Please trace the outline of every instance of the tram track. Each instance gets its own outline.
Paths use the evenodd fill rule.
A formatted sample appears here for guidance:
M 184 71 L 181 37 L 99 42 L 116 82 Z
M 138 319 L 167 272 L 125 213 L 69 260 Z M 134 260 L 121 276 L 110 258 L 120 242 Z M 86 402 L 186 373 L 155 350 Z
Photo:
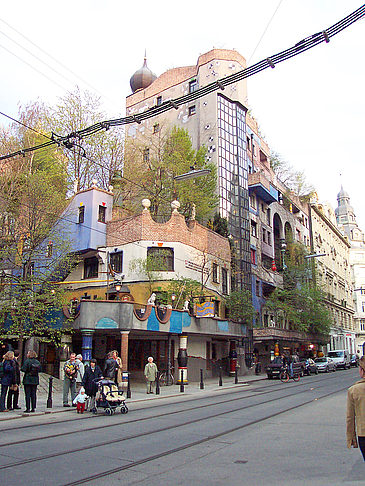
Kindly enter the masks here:
M 42 441 L 69 435 L 116 427 L 123 425 L 150 420 L 156 419 L 160 418 L 162 414 L 160 413 L 155 415 L 105 424 L 99 426 L 55 433 L 39 437 L 33 437 L 25 439 L 17 440 L 0 444 L 0 450 L 5 447 L 16 445 L 24 444 L 35 441 Z M 244 399 L 257 397 L 273 393 L 277 391 L 281 391 L 285 384 L 280 383 L 274 384 L 254 390 L 241 389 L 239 390 L 232 390 L 230 394 L 247 394 L 247 392 L 255 393 L 249 397 L 245 396 L 230 398 L 227 400 L 216 400 L 212 403 L 204 404 L 197 406 L 185 408 L 183 412 L 189 412 L 205 408 L 233 402 Z M 45 423 L 28 425 L 21 427 L 11 428 L 11 431 L 42 426 L 55 426 L 69 422 L 81 421 L 93 419 L 100 419 L 104 417 L 103 415 L 97 416 L 92 415 L 84 418 L 75 417 L 62 421 L 54 421 Z M 322 379 L 318 379 L 309 383 L 299 382 L 291 385 L 290 390 L 307 386 L 309 388 L 299 392 L 286 394 L 284 397 L 288 398 L 297 394 L 317 389 L 311 385 L 325 381 Z M 167 407 L 177 404 L 177 402 L 172 403 L 160 404 L 152 407 L 161 410 L 162 406 Z M 181 413 L 181 409 L 165 413 L 164 417 Z M 184 403 L 195 402 L 196 398 L 184 400 Z M 274 398 L 269 400 L 260 403 L 269 403 L 278 399 Z M 208 400 L 212 398 L 212 395 L 204 397 L 199 398 Z M 254 405 L 248 405 L 240 409 L 250 408 Z M 5 431 L 9 432 L 9 429 L 0 429 L 0 432 Z M 331 378 L 327 376 L 326 383 Z M 124 420 L 127 415 L 123 415 Z M 0 465 L 0 470 L 3 468 Z
M 158 453 L 122 466 L 115 467 L 105 471 L 82 478 L 77 480 L 77 485 L 100 479 L 121 472 L 168 456 L 182 451 L 208 442 L 219 438 L 229 434 L 278 416 L 300 407 L 304 406 L 314 401 L 311 399 L 300 404 L 289 407 L 285 409 L 271 414 L 265 417 L 254 420 L 241 425 L 237 425 L 233 428 L 214 434 L 208 436 L 198 440 L 190 442 L 179 447 L 174 448 L 164 452 Z M 316 400 L 330 397 L 345 390 L 349 387 L 345 387 L 325 394 Z M 60 486 L 75 486 L 75 481 L 61 484 Z
M 334 391 L 305 401 L 291 407 L 287 407 L 284 409 L 264 417 L 241 425 L 237 425 L 232 429 L 216 434 L 210 436 L 201 440 L 192 442 L 186 445 L 161 454 L 154 455 L 140 461 L 136 461 L 130 464 L 105 472 L 101 476 L 95 475 L 91 479 L 94 479 L 135 466 L 178 451 L 216 438 L 229 433 L 249 426 L 264 420 L 271 418 L 309 403 L 315 400 L 322 399 L 347 389 L 347 386 Z M 213 414 L 195 419 L 189 420 L 176 424 L 160 427 L 154 430 L 149 430 L 142 433 L 133 434 L 119 439 L 114 440 L 113 445 L 148 435 L 155 434 L 182 427 L 204 421 L 213 419 L 231 413 L 270 403 L 275 401 L 286 400 L 290 397 L 311 391 L 311 387 L 298 391 L 295 385 L 292 389 L 297 390 L 293 393 L 289 393 L 282 396 L 236 408 Z M 110 439 L 108 440 L 99 442 L 69 450 L 62 451 L 26 459 L 14 462 L 0 466 L 0 470 L 19 467 L 31 463 L 36 463 L 49 459 L 77 453 L 110 445 Z M 195 410 L 245 399 L 248 397 L 236 397 L 230 400 L 192 407 L 190 410 Z M 33 443 L 41 440 L 53 438 L 51 435 L 45 438 L 34 438 L 27 441 Z M 163 416 L 181 413 L 185 414 L 189 409 L 185 409 L 165 414 Z M 7 444 L 8 447 L 17 444 L 13 442 Z M 148 420 L 154 417 L 148 417 L 138 420 Z M 112 425 L 118 426 L 126 424 L 117 423 Z M 81 481 L 81 483 L 90 480 L 90 478 Z M 86 430 L 81 430 L 77 432 L 83 432 Z M 78 479 L 77 484 L 81 484 Z M 76 484 L 74 482 L 69 484 Z

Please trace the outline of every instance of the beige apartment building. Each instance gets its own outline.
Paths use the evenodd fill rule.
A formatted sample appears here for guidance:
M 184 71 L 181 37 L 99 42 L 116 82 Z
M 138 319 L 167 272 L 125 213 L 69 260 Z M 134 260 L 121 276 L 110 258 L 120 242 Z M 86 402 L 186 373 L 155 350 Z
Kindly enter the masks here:
M 317 284 L 321 286 L 326 295 L 326 304 L 331 312 L 333 319 L 333 326 L 330 333 L 330 342 L 327 350 L 342 349 L 347 349 L 352 353 L 356 352 L 356 336 L 352 295 L 352 281 L 350 261 L 350 251 L 351 245 L 348 239 L 337 226 L 334 210 L 329 206 L 311 202 L 310 208 L 312 235 L 311 249 L 314 254 L 322 255 L 315 259 L 317 270 L 316 274 Z

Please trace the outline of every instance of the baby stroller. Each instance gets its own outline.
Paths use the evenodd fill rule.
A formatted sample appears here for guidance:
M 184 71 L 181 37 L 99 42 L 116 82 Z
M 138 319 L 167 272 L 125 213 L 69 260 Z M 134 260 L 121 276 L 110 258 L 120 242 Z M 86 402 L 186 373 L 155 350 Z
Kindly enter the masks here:
M 120 412 L 124 414 L 128 413 L 128 408 L 126 404 L 123 396 L 123 392 L 119 390 L 116 384 L 112 381 L 108 379 L 101 379 L 96 381 L 98 388 L 95 402 L 96 408 L 92 410 L 94 414 L 97 414 L 98 408 L 103 408 L 106 415 L 113 415 L 116 411 L 119 406 L 120 408 Z

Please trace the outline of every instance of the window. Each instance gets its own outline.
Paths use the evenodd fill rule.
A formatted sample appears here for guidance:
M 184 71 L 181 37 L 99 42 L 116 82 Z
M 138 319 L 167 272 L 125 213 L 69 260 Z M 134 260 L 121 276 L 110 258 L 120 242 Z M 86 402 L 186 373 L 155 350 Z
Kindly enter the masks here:
M 123 263 L 123 252 L 121 251 L 116 251 L 118 252 L 110 253 L 109 256 L 109 260 L 110 266 L 112 270 L 118 273 L 122 273 Z
M 194 105 L 192 106 L 190 106 L 188 110 L 189 117 L 190 116 L 191 116 L 195 114 L 196 112 L 196 106 Z
M 271 212 L 270 208 L 267 208 L 267 223 L 270 227 L 271 225 Z
M 362 303 L 362 311 L 364 314 L 365 310 L 365 304 L 363 301 Z
M 53 243 L 54 242 L 50 241 L 47 246 L 46 253 L 46 257 L 48 258 L 52 257 L 53 251 Z
M 260 296 L 260 281 L 258 280 L 256 280 L 256 296 Z
M 101 205 L 99 205 L 98 218 L 98 222 L 100 222 L 105 223 L 106 213 L 106 207 Z
M 158 96 L 156 101 L 156 105 L 159 106 L 162 104 L 162 96 Z
M 251 220 L 251 235 L 255 237 L 257 237 L 257 223 L 255 221 Z
M 265 244 L 266 242 L 266 229 L 264 228 L 262 228 L 262 240 Z
M 271 246 L 271 233 L 269 232 L 267 232 L 267 244 Z
M 84 223 L 85 207 L 86 206 L 80 206 L 78 210 L 78 224 Z
M 222 268 L 222 293 L 226 295 L 228 294 L 228 273 L 226 269 L 224 268 Z
M 198 88 L 198 84 L 196 79 L 189 81 L 189 93 L 191 93 L 195 92 Z
M 99 263 L 97 257 L 92 257 L 90 258 L 86 258 L 84 261 L 84 279 L 86 279 L 98 277 L 98 267 Z
M 254 209 L 256 209 L 256 199 L 255 195 L 251 195 L 249 199 L 250 199 L 250 206 Z
M 148 247 L 147 250 L 147 258 L 149 259 L 149 263 L 153 271 L 174 271 L 174 248 Z
M 143 151 L 143 159 L 144 163 L 148 163 L 150 159 L 150 152 L 149 148 L 145 148 Z
M 213 282 L 218 283 L 218 265 L 217 263 L 213 263 L 212 266 L 212 276 Z
M 252 249 L 251 250 L 251 264 L 256 265 L 256 250 Z
M 153 133 L 155 134 L 159 132 L 160 128 L 158 123 L 157 123 L 153 125 Z

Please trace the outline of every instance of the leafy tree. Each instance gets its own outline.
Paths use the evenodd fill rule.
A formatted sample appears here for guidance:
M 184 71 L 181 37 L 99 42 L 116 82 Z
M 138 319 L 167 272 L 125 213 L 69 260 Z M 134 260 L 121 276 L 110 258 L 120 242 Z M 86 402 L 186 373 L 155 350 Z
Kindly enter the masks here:
M 245 289 L 240 290 L 236 290 L 231 292 L 229 296 L 226 297 L 226 306 L 228 310 L 229 314 L 229 318 L 235 321 L 244 322 L 249 325 L 252 325 L 252 321 L 256 314 L 256 311 L 252 304 L 252 297 L 250 292 Z
M 181 128 L 174 127 L 169 130 L 162 126 L 157 132 L 149 135 L 139 136 L 134 139 L 130 138 L 126 141 L 125 164 L 123 174 L 125 179 L 124 188 L 124 205 L 132 213 L 139 211 L 140 200 L 145 197 L 151 199 L 151 214 L 157 220 L 166 220 L 170 215 L 169 203 L 177 198 L 181 204 L 180 211 L 188 220 L 194 215 L 199 222 L 205 223 L 217 207 L 218 199 L 215 192 L 216 186 L 216 169 L 214 165 L 206 162 L 206 150 L 203 146 L 196 152 L 192 147 L 192 143 L 187 131 Z M 189 172 L 192 166 L 196 169 L 207 169 L 211 171 L 208 175 L 178 182 L 174 180 L 174 176 Z
M 178 277 L 178 278 L 170 280 L 167 289 L 169 302 L 173 293 L 176 297 L 174 307 L 178 309 L 182 309 L 184 304 L 186 300 L 191 300 L 191 298 L 201 295 L 201 285 L 198 281 L 188 278 L 182 277 Z
M 123 146 L 122 131 L 118 129 L 111 129 L 107 131 L 99 131 L 83 139 L 70 138 L 70 142 L 74 145 L 69 149 L 63 148 L 62 152 L 67 162 L 68 185 L 76 191 L 90 187 L 93 179 L 97 179 L 102 188 L 107 189 L 116 170 L 121 170 L 123 162 Z M 101 110 L 100 98 L 87 91 L 82 91 L 77 86 L 73 92 L 68 92 L 64 97 L 60 98 L 59 103 L 54 107 L 50 107 L 46 110 L 48 131 L 63 136 L 79 131 L 104 120 L 107 116 Z
M 52 307 L 54 312 L 61 309 L 64 301 L 64 292 L 57 286 L 51 287 L 51 280 L 57 278 L 57 268 L 65 270 L 69 263 L 67 237 L 61 235 L 55 225 L 66 204 L 67 177 L 62 158 L 53 146 L 6 161 L 0 174 L 0 274 L 1 278 L 0 293 L 0 317 L 1 335 L 17 335 L 22 343 L 23 336 L 29 337 L 35 335 L 49 339 L 57 339 L 61 332 L 53 329 L 54 319 L 50 313 Z M 20 118 L 38 127 L 37 132 L 27 130 L 24 126 L 12 125 L 7 132 L 3 132 L 0 141 L 1 147 L 15 149 L 39 143 L 42 137 L 38 132 L 43 126 L 42 110 L 36 105 L 28 105 Z
M 314 193 L 315 189 L 307 180 L 304 171 L 298 171 L 286 161 L 281 158 L 280 154 L 273 152 L 270 159 L 270 164 L 276 175 L 281 182 L 290 189 L 293 193 L 299 197 L 303 198 L 307 198 Z
M 228 222 L 226 218 L 222 217 L 219 213 L 215 213 L 214 218 L 209 220 L 207 226 L 214 231 L 224 237 L 228 238 L 229 234 L 228 226 Z

